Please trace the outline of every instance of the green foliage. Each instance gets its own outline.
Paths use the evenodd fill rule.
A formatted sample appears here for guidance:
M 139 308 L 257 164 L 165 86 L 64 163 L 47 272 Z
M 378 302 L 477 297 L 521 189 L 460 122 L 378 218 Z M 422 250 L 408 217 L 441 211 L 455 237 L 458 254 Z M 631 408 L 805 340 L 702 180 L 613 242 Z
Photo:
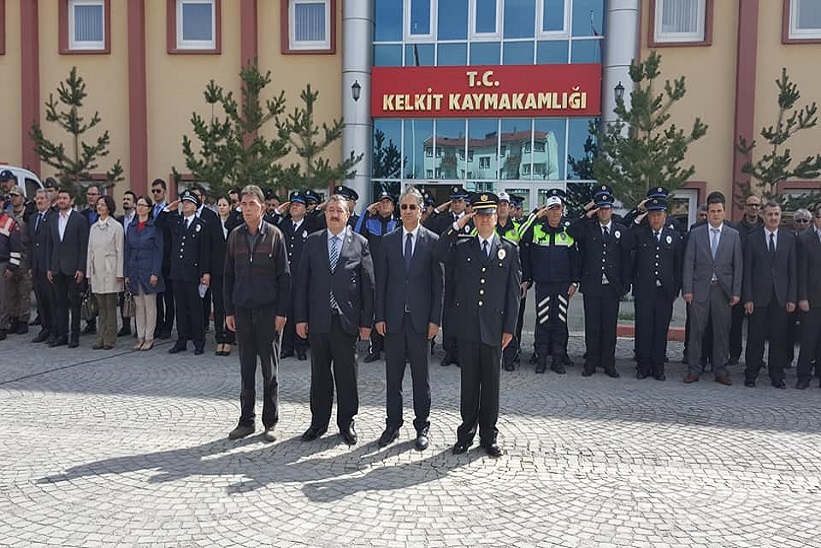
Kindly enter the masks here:
M 278 136 L 289 143 L 293 151 L 300 159 L 299 163 L 293 163 L 284 170 L 282 180 L 285 187 L 292 188 L 329 188 L 332 183 L 352 178 L 355 174 L 355 167 L 364 155 L 355 156 L 353 151 L 340 163 L 333 165 L 322 154 L 331 144 L 342 136 L 344 124 L 341 119 L 333 120 L 330 126 L 324 122 L 320 128 L 314 121 L 314 107 L 319 95 L 319 91 L 313 91 L 309 83 L 300 95 L 303 106 L 296 108 L 284 120 L 277 119 Z
M 263 100 L 262 94 L 271 81 L 271 73 L 261 74 L 257 62 L 253 60 L 240 71 L 241 87 L 241 98 L 238 103 L 233 94 L 211 80 L 204 91 L 204 99 L 211 109 L 210 119 L 206 120 L 195 112 L 191 119 L 194 134 L 200 145 L 195 149 L 193 140 L 184 134 L 182 145 L 186 166 L 197 181 L 206 183 L 212 195 L 225 194 L 230 187 L 241 187 L 250 184 L 274 188 L 281 186 L 282 169 L 277 162 L 289 152 L 287 141 L 279 137 L 268 139 L 260 134 L 260 129 L 285 111 L 284 91 L 274 98 Z M 222 109 L 223 117 L 215 113 L 217 105 Z
M 402 156 L 397 144 L 390 140 L 385 144 L 386 134 L 377 128 L 374 135 L 375 145 L 373 151 L 373 170 L 374 178 L 397 178 L 400 176 Z
M 773 200 L 791 209 L 805 207 L 821 199 L 821 193 L 817 192 L 788 200 L 779 191 L 778 184 L 789 179 L 817 179 L 821 174 L 821 154 L 812 155 L 799 160 L 794 166 L 791 149 L 786 146 L 787 141 L 800 132 L 815 127 L 818 122 L 816 102 L 801 107 L 797 106 L 800 96 L 798 85 L 790 81 L 786 68 L 782 68 L 781 78 L 775 81 L 778 88 L 778 112 L 775 125 L 762 128 L 760 132 L 766 150 L 758 160 L 753 162 L 753 151 L 759 145 L 757 141 L 748 142 L 744 136 L 739 137 L 737 150 L 747 157 L 747 161 L 742 167 L 742 172 L 750 176 L 752 181 L 741 183 L 742 198 L 754 192 L 760 194 L 765 201 Z
M 597 182 L 611 185 L 617 198 L 627 207 L 632 207 L 644 199 L 647 190 L 653 186 L 663 186 L 672 192 L 684 185 L 695 172 L 695 166 L 681 167 L 689 145 L 706 134 L 707 126 L 697 117 L 690 130 L 686 131 L 669 122 L 671 117 L 670 111 L 686 94 L 685 80 L 683 76 L 673 81 L 665 80 L 663 92 L 656 93 L 656 81 L 660 76 L 661 55 L 652 51 L 646 61 L 632 63 L 629 72 L 635 88 L 631 93 L 631 108 L 627 108 L 624 99 L 617 99 L 617 105 L 614 111 L 617 117 L 614 122 L 597 127 L 591 123 L 590 131 L 597 139 L 599 153 L 593 160 L 593 173 Z
M 102 122 L 99 112 L 95 112 L 89 120 L 79 112 L 87 95 L 86 85 L 82 77 L 78 75 L 76 66 L 72 68 L 67 79 L 59 83 L 57 90 L 57 99 L 51 92 L 45 106 L 46 121 L 55 124 L 69 135 L 68 146 L 63 141 L 52 141 L 46 138 L 39 123 L 34 123 L 30 129 L 30 133 L 35 145 L 35 152 L 42 161 L 58 170 L 56 176 L 62 186 L 71 187 L 75 195 L 79 194 L 78 183 L 99 167 L 98 159 L 109 155 L 110 134 L 107 130 L 96 138 L 85 142 L 83 138 L 85 134 L 94 129 Z M 109 181 L 113 183 L 123 179 L 123 170 L 119 158 L 106 174 Z

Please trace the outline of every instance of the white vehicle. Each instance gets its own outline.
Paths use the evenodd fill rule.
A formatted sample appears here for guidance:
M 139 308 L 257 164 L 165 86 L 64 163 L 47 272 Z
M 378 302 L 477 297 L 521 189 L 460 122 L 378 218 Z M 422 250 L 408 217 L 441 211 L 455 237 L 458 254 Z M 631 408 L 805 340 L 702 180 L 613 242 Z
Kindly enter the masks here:
M 17 179 L 16 185 L 20 186 L 23 190 L 26 196 L 26 197 L 33 198 L 37 190 L 44 187 L 38 176 L 32 172 L 23 168 L 0 163 L 0 172 L 7 170 L 11 171 Z

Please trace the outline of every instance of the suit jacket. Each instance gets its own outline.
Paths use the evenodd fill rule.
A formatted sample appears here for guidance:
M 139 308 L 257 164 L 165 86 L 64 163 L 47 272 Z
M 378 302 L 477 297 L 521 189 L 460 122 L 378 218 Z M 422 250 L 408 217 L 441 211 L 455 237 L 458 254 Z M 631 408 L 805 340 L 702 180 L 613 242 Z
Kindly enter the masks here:
M 208 224 L 200 218 L 194 216 L 190 225 L 186 230 L 185 223 L 185 217 L 174 212 L 167 212 L 163 211 L 155 221 L 155 226 L 161 229 L 168 228 L 171 235 L 171 250 L 169 279 L 174 280 L 192 282 L 198 282 L 203 274 L 211 274 L 212 260 L 212 238 Z
M 307 218 L 303 219 L 297 231 L 294 230 L 293 222 L 290 217 L 281 217 L 277 226 L 283 234 L 287 253 L 288 261 L 291 268 L 295 273 L 299 266 L 307 237 L 312 231 L 309 225 Z
M 798 235 L 797 273 L 798 300 L 808 300 L 811 307 L 816 308 L 821 307 L 821 260 L 821 240 L 813 227 Z
M 747 236 L 744 252 L 744 273 L 742 287 L 743 302 L 753 302 L 755 307 L 765 307 L 769 305 L 774 289 L 779 306 L 785 307 L 787 302 L 795 303 L 797 299 L 797 260 L 796 237 L 790 230 L 779 229 L 776 238 L 776 251 L 774 260 L 770 260 L 768 248 L 769 244 L 767 233 L 762 227 Z
M 420 225 L 409 269 L 406 266 L 404 256 L 404 231 L 401 226 L 386 235 L 382 239 L 375 266 L 376 282 L 376 305 L 375 322 L 385 321 L 387 333 L 401 332 L 406 306 L 409 312 L 414 331 L 427 335 L 428 324 L 441 325 L 444 284 L 444 268 L 439 259 L 437 248 L 438 235 Z
M 657 240 L 650 226 L 646 223 L 639 225 L 633 224 L 631 228 L 635 238 L 635 252 L 633 260 L 633 293 L 636 298 L 649 298 L 654 297 L 659 289 L 671 300 L 676 298 L 681 287 L 681 276 L 683 255 L 684 251 L 682 234 L 668 223 L 662 228 L 660 240 Z
M 620 292 L 627 291 L 632 281 L 632 252 L 634 245 L 633 233 L 625 226 L 617 222 L 614 216 L 611 222 L 609 233 L 605 240 L 600 224 L 597 218 L 589 219 L 584 217 L 571 223 L 566 232 L 577 241 L 580 249 L 581 263 L 580 290 L 587 296 L 601 296 L 605 286 L 602 282 L 602 276 L 605 275 L 611 287 L 615 288 Z
M 719 284 L 728 297 L 736 296 L 741 297 L 743 273 L 742 244 L 739 232 L 725 223 L 722 228 L 715 259 L 713 259 L 710 245 L 709 222 L 695 227 L 691 232 L 685 250 L 682 279 L 682 294 L 693 294 L 695 301 L 702 302 L 708 300 L 712 276 L 716 276 Z
M 494 234 L 492 248 L 489 255 L 482 251 L 477 236 L 460 236 L 452 227 L 441 236 L 438 243 L 440 259 L 447 263 L 447 268 L 453 272 L 453 291 L 452 308 L 454 337 L 471 342 L 480 342 L 487 345 L 500 347 L 503 333 L 514 334 L 518 316 L 521 271 L 518 247 L 513 243 Z
M 308 236 L 299 267 L 294 300 L 295 323 L 309 323 L 309 333 L 330 333 L 331 321 L 330 294 L 332 290 L 339 309 L 339 316 L 343 330 L 350 334 L 357 334 L 359 326 L 369 328 L 373 325 L 374 301 L 374 265 L 367 242 L 361 235 L 355 233 L 347 226 L 341 234 L 343 245 L 334 272 L 330 270 L 327 229 L 314 232 Z
M 86 217 L 71 209 L 62 241 L 59 235 L 59 211 L 49 225 L 50 236 L 47 240 L 48 244 L 47 254 L 49 258 L 49 264 L 48 269 L 55 274 L 62 273 L 69 276 L 73 276 L 77 270 L 85 273 L 87 265 L 87 252 L 90 226 Z
M 31 217 L 27 227 L 29 234 L 29 265 L 34 274 L 44 274 L 47 272 L 49 263 L 48 246 L 48 239 L 51 233 L 50 224 L 54 222 L 57 214 L 52 209 L 46 209 L 44 219 L 37 226 L 37 214 Z

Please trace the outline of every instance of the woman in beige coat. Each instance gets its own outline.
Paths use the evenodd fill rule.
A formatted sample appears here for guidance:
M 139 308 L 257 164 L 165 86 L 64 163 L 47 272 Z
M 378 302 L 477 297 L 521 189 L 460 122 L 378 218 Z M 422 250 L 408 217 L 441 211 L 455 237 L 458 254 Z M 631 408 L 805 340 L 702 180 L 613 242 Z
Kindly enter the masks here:
M 113 216 L 117 207 L 111 196 L 101 196 L 97 203 L 97 212 L 100 219 L 90 227 L 86 274 L 92 291 L 97 301 L 99 312 L 98 343 L 91 348 L 108 350 L 113 348 L 116 341 L 117 331 L 117 301 L 118 293 L 123 291 L 124 245 L 124 231 L 122 226 Z

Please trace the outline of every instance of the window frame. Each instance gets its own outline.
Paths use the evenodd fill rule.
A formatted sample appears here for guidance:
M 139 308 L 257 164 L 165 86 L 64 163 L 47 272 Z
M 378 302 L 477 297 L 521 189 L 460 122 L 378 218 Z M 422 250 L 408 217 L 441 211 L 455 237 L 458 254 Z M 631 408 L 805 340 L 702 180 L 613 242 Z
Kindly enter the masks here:
M 501 40 L 502 34 L 503 0 L 495 0 L 496 4 L 496 30 L 493 32 L 480 32 L 476 31 L 477 12 L 477 0 L 469 0 L 468 7 L 468 41 L 496 40 Z M 438 11 L 438 3 L 437 8 Z
M 111 0 L 60 0 L 58 7 L 58 40 L 59 44 L 58 51 L 61 55 L 72 54 L 86 55 L 111 54 Z M 100 43 L 95 42 L 92 44 L 99 44 L 99 47 L 83 46 L 74 42 L 73 23 L 74 18 L 73 7 L 77 5 L 100 5 L 103 10 L 103 39 Z
M 337 0 L 280 0 L 280 22 L 281 54 L 336 54 Z M 295 10 L 291 9 L 292 5 L 309 2 L 314 3 L 321 2 L 325 4 L 325 12 L 327 19 L 327 39 L 322 42 L 313 42 L 297 45 L 293 39 Z
M 182 42 L 182 20 L 181 16 L 183 0 L 166 0 L 167 42 L 167 54 L 197 54 L 216 55 L 221 54 L 222 36 L 221 28 L 222 24 L 222 0 L 196 0 L 200 2 L 211 1 L 213 8 L 213 14 L 214 36 L 213 47 L 202 47 L 207 45 L 202 41 L 192 42 L 190 46 Z
M 703 35 L 699 40 L 699 36 L 682 36 L 678 38 L 659 34 L 656 30 L 660 28 L 661 4 L 666 0 L 650 0 L 648 24 L 648 40 L 647 44 L 649 48 L 671 47 L 712 46 L 712 41 L 714 10 L 714 0 L 698 0 L 702 2 L 703 10 L 703 19 L 699 16 L 702 26 Z
M 814 31 L 801 31 L 795 28 L 796 18 L 797 17 L 796 0 L 784 0 L 783 4 L 782 15 L 783 20 L 782 25 L 782 44 L 816 44 L 821 43 L 821 27 Z
M 536 0 L 536 25 L 535 40 L 554 40 L 564 38 L 569 38 L 571 34 L 572 26 L 571 0 L 563 0 L 564 9 L 563 26 L 562 30 L 556 31 L 544 31 L 544 0 Z
M 6 51 L 6 31 L 5 0 L 0 0 L 0 56 L 5 55 Z
M 429 4 L 429 26 L 429 34 L 411 34 L 410 29 L 411 19 L 410 15 L 411 11 L 411 2 L 414 0 L 403 0 L 403 37 L 405 43 L 409 43 L 428 42 L 432 40 L 437 40 L 438 10 L 438 3 L 433 0 L 427 0 Z

